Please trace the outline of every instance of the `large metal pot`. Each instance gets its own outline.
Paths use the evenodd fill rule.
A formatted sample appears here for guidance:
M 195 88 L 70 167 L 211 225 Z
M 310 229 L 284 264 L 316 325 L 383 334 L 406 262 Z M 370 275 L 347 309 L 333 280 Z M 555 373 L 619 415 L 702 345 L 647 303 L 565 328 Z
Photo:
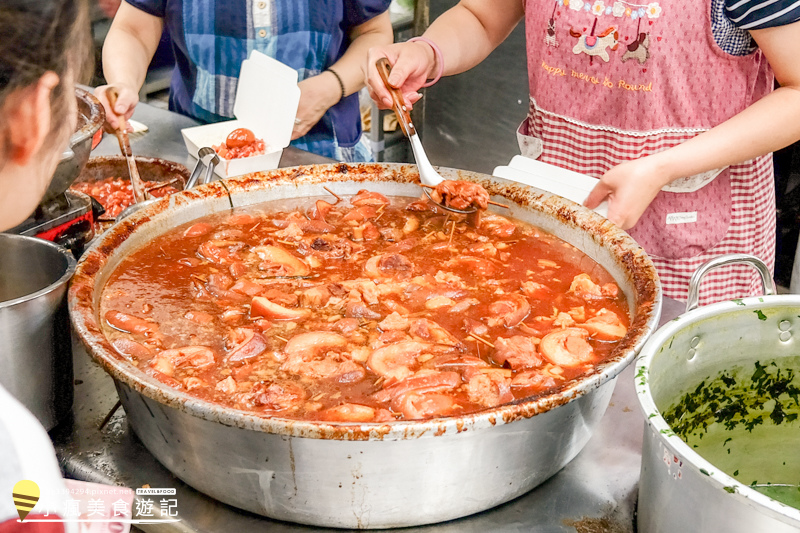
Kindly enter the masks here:
M 705 383 L 724 370 L 746 365 L 752 368 L 753 362 L 797 356 L 797 334 L 800 329 L 800 295 L 774 295 L 774 287 L 767 267 L 751 256 L 724 256 L 702 267 L 693 279 L 687 313 L 666 324 L 649 339 L 636 362 L 636 390 L 647 421 L 645 426 L 638 510 L 639 531 L 646 533 L 693 531 L 708 533 L 748 533 L 757 532 L 784 533 L 800 531 L 800 510 L 787 506 L 760 493 L 727 474 L 703 457 L 673 431 L 662 415 L 676 400 L 699 383 Z M 718 303 L 697 309 L 697 288 L 704 273 L 710 269 L 733 262 L 747 262 L 757 267 L 762 276 L 766 295 Z M 793 444 L 783 451 L 786 458 L 797 458 L 799 438 L 795 438 Z
M 75 91 L 77 100 L 78 118 L 77 127 L 69 139 L 69 143 L 62 155 L 49 186 L 44 195 L 42 201 L 44 203 L 64 193 L 79 174 L 89 158 L 92 147 L 92 141 L 94 136 L 103 124 L 105 120 L 105 113 L 101 103 L 88 91 L 76 86 Z
M 419 196 L 417 169 L 408 165 L 339 165 L 300 167 L 214 183 L 173 195 L 116 224 L 83 256 L 70 290 L 70 307 L 74 325 L 91 354 L 116 380 L 119 395 L 133 430 L 160 462 L 193 487 L 231 505 L 273 518 L 329 527 L 376 528 L 418 525 L 452 519 L 485 510 L 523 494 L 556 473 L 582 449 L 607 407 L 617 375 L 631 360 L 658 322 L 661 303 L 659 282 L 651 261 L 629 236 L 598 215 L 565 199 L 485 175 L 440 168 L 445 177 L 481 182 L 496 199 L 511 205 L 510 215 L 552 232 L 589 254 L 611 273 L 627 297 L 633 325 L 609 360 L 587 376 L 546 397 L 511 404 L 460 417 L 381 424 L 335 424 L 262 417 L 204 402 L 170 389 L 139 371 L 112 349 L 97 323 L 101 288 L 122 259 L 168 229 L 206 214 L 270 200 L 324 195 L 323 185 L 344 196 L 365 188 L 393 196 Z
M 36 416 L 46 429 L 51 429 L 71 409 L 73 396 L 71 339 L 66 300 L 67 284 L 75 269 L 76 261 L 69 251 L 50 242 L 31 237 L 0 233 L 0 383 Z

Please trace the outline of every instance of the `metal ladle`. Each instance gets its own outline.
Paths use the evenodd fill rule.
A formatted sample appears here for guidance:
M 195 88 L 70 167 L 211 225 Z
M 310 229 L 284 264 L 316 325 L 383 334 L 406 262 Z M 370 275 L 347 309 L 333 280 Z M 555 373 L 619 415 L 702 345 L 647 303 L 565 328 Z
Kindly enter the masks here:
M 210 183 L 215 167 L 220 163 L 220 159 L 215 150 L 209 147 L 204 147 L 199 149 L 197 162 L 183 190 L 187 190 L 193 188 L 198 182 L 204 166 L 206 171 L 201 184 Z M 153 198 L 145 201 L 135 203 L 127 207 L 115 218 L 116 223 L 140 209 L 149 205 L 161 198 Z
M 434 188 L 445 180 L 433 167 L 429 161 L 418 136 L 401 91 L 390 84 L 388 80 L 391 69 L 389 61 L 385 57 L 379 59 L 376 63 L 376 67 L 387 89 L 391 93 L 393 102 L 393 109 L 403 132 L 409 139 L 417 165 L 421 184 Z M 433 201 L 428 188 L 424 188 L 425 193 L 431 202 L 444 210 L 465 215 L 475 213 L 478 209 L 474 207 L 465 210 L 458 209 Z

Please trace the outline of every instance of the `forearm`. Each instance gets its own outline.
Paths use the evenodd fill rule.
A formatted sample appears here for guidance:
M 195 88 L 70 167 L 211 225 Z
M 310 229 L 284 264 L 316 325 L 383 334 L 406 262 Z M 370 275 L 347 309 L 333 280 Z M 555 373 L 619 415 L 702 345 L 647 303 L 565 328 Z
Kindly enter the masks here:
M 772 68 L 781 87 L 753 104 L 743 111 L 730 119 L 693 139 L 659 155 L 658 162 L 666 171 L 664 178 L 668 182 L 678 178 L 746 161 L 782 148 L 800 139 L 800 65 L 797 61 L 797 52 L 800 47 L 800 21 L 784 26 L 750 31 Z
M 113 22 L 103 46 L 103 67 L 104 75 L 109 85 L 123 85 L 138 92 L 144 82 L 148 67 L 159 43 L 163 26 L 161 19 L 146 14 L 128 5 L 123 3 Z
M 351 42 L 343 56 L 328 68 L 333 72 L 324 71 L 299 83 L 301 94 L 292 138 L 296 139 L 304 135 L 316 124 L 329 108 L 335 105 L 344 97 L 357 92 L 364 86 L 363 65 L 371 47 L 391 44 L 392 32 L 388 11 L 352 29 L 349 35 Z M 341 84 L 337 78 L 341 78 Z
M 441 49 L 444 62 L 444 75 L 454 75 L 470 69 L 480 63 L 509 35 L 524 14 L 522 2 L 518 0 L 464 0 L 446 12 L 434 21 L 423 36 L 436 43 Z
M 688 141 L 655 156 L 658 164 L 664 169 L 662 186 L 680 177 L 689 176 L 710 170 L 740 163 L 782 148 L 800 139 L 800 90 L 792 87 L 782 87 L 763 98 L 732 118 Z
M 343 56 L 330 67 L 341 77 L 345 90 L 345 96 L 358 92 L 364 85 L 364 76 L 362 67 L 371 47 L 382 46 L 391 44 L 393 39 L 393 33 L 388 11 L 354 29 L 350 36 L 351 42 Z M 334 78 L 333 82 L 339 92 L 338 83 Z

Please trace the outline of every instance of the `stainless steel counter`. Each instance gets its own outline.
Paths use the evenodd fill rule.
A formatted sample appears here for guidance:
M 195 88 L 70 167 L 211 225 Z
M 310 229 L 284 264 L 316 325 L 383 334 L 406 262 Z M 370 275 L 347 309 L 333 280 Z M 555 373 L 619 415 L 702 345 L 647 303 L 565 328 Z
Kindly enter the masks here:
M 631 365 L 619 377 L 610 406 L 593 437 L 578 457 L 551 479 L 524 496 L 489 511 L 446 523 L 406 530 L 423 533 L 478 532 L 569 532 L 580 531 L 624 533 L 633 532 L 644 418 L 639 409 L 633 385 L 633 369 Z M 66 476 L 83 480 L 134 487 L 175 488 L 179 522 L 138 526 L 146 532 L 168 533 L 210 533 L 236 531 L 303 532 L 314 528 L 270 520 L 221 504 L 185 485 L 157 462 L 142 445 L 127 424 L 124 411 L 120 409 L 101 427 L 118 400 L 112 379 L 91 360 L 81 345 L 74 345 L 75 393 L 73 416 L 51 432 L 59 459 Z M 189 163 L 178 130 L 192 124 L 191 120 L 146 106 L 139 106 L 135 118 L 150 125 L 150 135 L 133 141 L 133 152 Z M 286 149 L 281 166 L 327 161 L 298 150 Z M 662 312 L 662 323 L 682 313 L 683 305 L 673 300 L 666 300 Z M 96 151 L 97 155 L 116 153 L 116 140 L 108 137 Z

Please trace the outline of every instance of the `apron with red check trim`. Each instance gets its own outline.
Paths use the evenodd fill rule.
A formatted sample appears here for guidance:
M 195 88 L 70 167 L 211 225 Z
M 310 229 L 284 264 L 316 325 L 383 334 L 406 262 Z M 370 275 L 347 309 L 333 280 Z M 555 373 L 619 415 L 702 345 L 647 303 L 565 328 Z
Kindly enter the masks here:
M 693 137 L 732 117 L 772 90 L 773 74 L 760 50 L 746 56 L 731 56 L 720 49 L 712 34 L 709 3 L 695 0 L 655 1 L 643 5 L 621 0 L 524 0 L 531 110 L 517 133 L 523 155 L 598 178 L 618 163 L 663 151 Z M 630 233 L 644 248 L 656 264 L 666 296 L 685 301 L 689 279 L 696 268 L 709 259 L 726 253 L 748 253 L 758 256 L 773 269 L 775 240 L 775 201 L 771 155 L 722 169 L 680 179 L 663 188 Z M 761 290 L 757 275 L 748 267 L 732 265 L 706 276 L 701 292 L 701 303 L 750 295 Z

